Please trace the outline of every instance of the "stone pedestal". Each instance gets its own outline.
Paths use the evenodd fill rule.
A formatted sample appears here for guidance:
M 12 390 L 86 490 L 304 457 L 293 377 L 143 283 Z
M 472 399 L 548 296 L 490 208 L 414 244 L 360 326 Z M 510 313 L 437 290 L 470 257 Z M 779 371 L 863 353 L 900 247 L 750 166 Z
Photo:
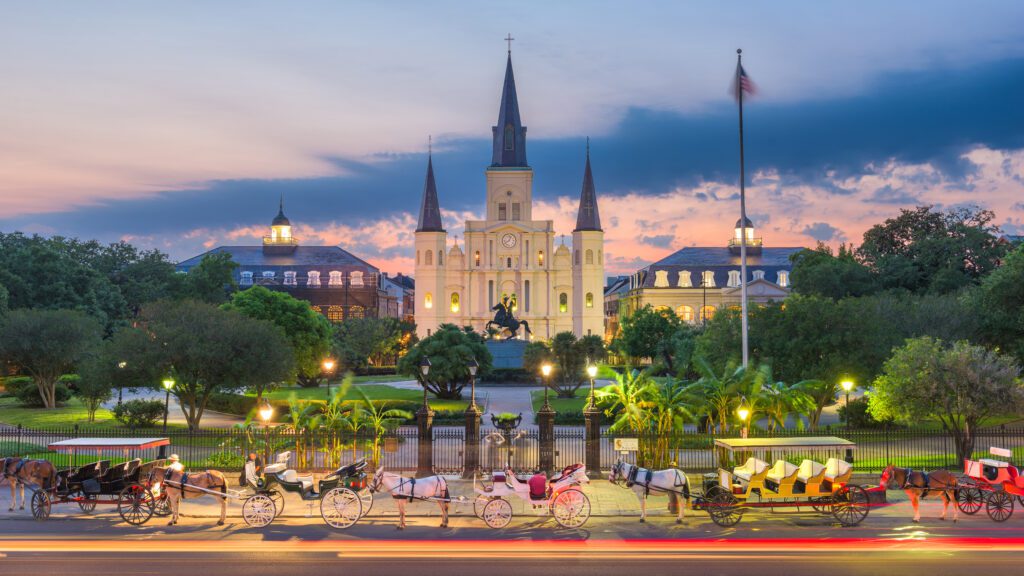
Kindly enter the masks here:
M 428 406 L 424 405 L 417 411 L 416 415 L 418 427 L 418 449 L 417 476 L 421 477 L 433 475 L 433 422 L 434 412 Z
M 528 342 L 524 340 L 488 340 L 484 343 L 492 357 L 492 368 L 512 369 L 523 368 L 523 360 L 526 347 Z
M 480 431 L 481 423 L 480 419 L 481 415 L 480 410 L 475 406 L 471 404 L 465 412 L 465 425 L 464 452 L 463 457 L 464 461 L 463 478 L 471 478 L 478 472 L 480 465 Z
M 589 405 L 584 409 L 585 427 L 585 464 L 589 478 L 599 478 L 601 475 L 601 464 L 600 460 L 601 452 L 601 432 L 602 414 L 601 410 L 595 407 Z
M 545 473 L 550 474 L 554 467 L 554 421 L 556 412 L 548 406 L 542 407 L 537 413 L 537 421 L 539 429 L 538 439 L 539 441 L 539 467 Z

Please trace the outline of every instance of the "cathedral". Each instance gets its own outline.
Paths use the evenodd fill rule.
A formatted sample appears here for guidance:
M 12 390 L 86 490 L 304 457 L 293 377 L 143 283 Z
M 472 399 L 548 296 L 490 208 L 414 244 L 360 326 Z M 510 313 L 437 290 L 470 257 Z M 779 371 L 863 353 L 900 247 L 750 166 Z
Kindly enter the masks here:
M 519 338 L 549 339 L 560 331 L 572 331 L 578 336 L 605 334 L 603 309 L 604 243 L 588 146 L 577 218 L 571 245 L 557 241 L 553 220 L 533 220 L 532 207 L 533 171 L 526 160 L 526 128 L 521 121 L 511 59 L 509 51 L 497 123 L 493 128 L 492 162 L 486 169 L 486 219 L 465 221 L 464 246 L 450 242 L 442 221 L 432 159 L 428 159 L 426 179 L 415 236 L 416 325 L 419 337 L 430 335 L 440 324 L 449 323 L 482 331 L 495 314 L 494 307 L 507 299 L 516 319 L 528 322 L 532 336 L 520 329 Z

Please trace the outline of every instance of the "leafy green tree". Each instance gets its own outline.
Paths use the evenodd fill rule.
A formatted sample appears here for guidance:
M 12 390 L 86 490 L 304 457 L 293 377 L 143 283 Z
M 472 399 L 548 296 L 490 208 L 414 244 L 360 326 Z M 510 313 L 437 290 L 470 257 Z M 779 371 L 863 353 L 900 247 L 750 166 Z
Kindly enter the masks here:
M 767 421 L 769 432 L 775 432 L 779 427 L 785 428 L 787 419 L 791 414 L 802 415 L 809 415 L 815 411 L 817 407 L 812 396 L 805 391 L 810 385 L 810 381 L 803 381 L 792 384 L 787 384 L 782 381 L 773 381 L 769 379 L 764 382 L 757 399 L 757 403 L 763 416 Z M 797 418 L 797 424 L 802 427 L 803 421 Z
M 816 249 L 806 249 L 791 256 L 792 268 L 793 291 L 799 294 L 821 296 L 834 299 L 871 294 L 878 291 L 880 285 L 871 270 L 856 259 L 852 248 L 843 243 L 839 248 L 838 253 L 834 254 L 829 246 L 819 243 Z
M 372 358 L 382 358 L 396 355 L 401 348 L 404 339 L 408 338 L 410 325 L 393 318 L 350 318 L 334 326 L 333 341 L 333 349 L 342 366 L 350 370 L 364 369 Z
M 598 336 L 592 335 L 577 339 L 572 331 L 564 331 L 555 335 L 550 342 L 535 341 L 528 344 L 524 353 L 524 369 L 531 374 L 539 374 L 541 366 L 545 363 L 552 363 L 553 371 L 549 384 L 559 397 L 572 398 L 580 387 L 589 381 L 585 371 L 588 361 L 595 364 L 601 361 L 606 355 L 603 340 Z
M 233 273 L 239 265 L 233 261 L 231 255 L 225 252 L 212 252 L 206 254 L 197 266 L 189 270 L 184 280 L 183 292 L 186 297 L 212 304 L 221 304 L 227 301 L 231 292 L 237 288 Z
M 524 349 L 523 366 L 524 370 L 529 374 L 536 375 L 540 374 L 541 366 L 546 363 L 554 363 L 555 359 L 547 342 L 542 340 L 536 340 L 528 343 Z
M 114 353 L 126 363 L 126 370 L 158 389 L 163 378 L 170 375 L 177 382 L 171 393 L 179 400 L 189 427 L 197 430 L 211 394 L 222 390 L 257 389 L 286 378 L 293 370 L 294 353 L 282 330 L 271 322 L 250 318 L 236 311 L 222 310 L 210 304 L 188 300 L 179 302 L 162 302 L 145 306 L 140 316 L 140 328 L 126 329 L 126 335 L 116 341 L 119 346 Z
M 300 300 L 284 292 L 272 291 L 262 286 L 255 286 L 243 291 L 235 292 L 228 303 L 220 307 L 225 310 L 233 310 L 255 319 L 268 321 L 280 328 L 289 342 L 294 356 L 292 363 L 299 379 L 314 379 L 320 374 L 322 361 L 330 352 L 332 328 L 327 319 L 312 309 L 308 301 Z M 257 403 L 261 400 L 264 389 L 257 388 Z
M 360 397 L 356 405 L 352 407 L 352 412 L 357 412 L 361 414 L 361 419 L 365 421 L 372 432 L 371 452 L 373 463 L 379 463 L 381 454 L 381 442 L 387 433 L 394 430 L 405 421 L 413 418 L 413 414 L 405 410 L 391 407 L 391 403 L 387 401 L 374 401 L 369 398 L 363 389 L 356 388 Z
M 1024 362 L 1024 246 L 1019 246 L 1005 258 L 1002 266 L 983 279 L 981 285 L 964 299 L 980 322 L 980 339 L 991 346 L 997 346 L 1006 352 L 1014 354 L 1020 362 Z
M 931 206 L 921 206 L 912 210 L 902 209 L 900 215 L 873 227 L 864 234 L 863 242 L 857 252 L 858 258 L 874 272 L 884 288 L 898 288 L 917 293 L 948 293 L 973 284 L 997 267 L 1007 248 L 997 240 L 998 228 L 992 224 L 995 216 L 991 211 L 968 207 L 954 208 L 944 212 L 934 211 Z
M 37 387 L 45 408 L 56 408 L 55 386 L 62 375 L 71 372 L 94 352 L 101 342 L 101 327 L 98 321 L 82 312 L 69 310 L 14 310 L 5 316 L 0 324 L 0 358 L 30 376 Z
M 675 373 L 673 337 L 680 329 L 682 322 L 670 309 L 653 309 L 649 304 L 621 319 L 620 332 L 616 339 L 615 346 L 622 353 L 632 358 L 645 358 L 663 362 L 669 373 Z
M 652 421 L 649 417 L 649 410 L 654 407 L 651 398 L 655 385 L 647 371 L 628 370 L 621 373 L 615 373 L 615 383 L 595 390 L 596 402 L 605 409 L 605 414 L 612 418 L 611 431 L 627 431 L 639 434 L 652 432 Z
M 8 312 L 9 308 L 9 294 L 5 287 L 0 283 L 0 319 Z
M 886 362 L 883 374 L 875 380 L 872 393 L 869 397 L 869 412 L 879 420 L 891 419 L 904 424 L 915 424 L 928 419 L 936 419 L 953 439 L 958 459 L 971 458 L 977 433 L 992 416 L 1019 413 L 1024 406 L 1024 384 L 1020 379 L 1021 366 L 1011 357 L 962 340 L 947 347 L 942 341 L 929 337 L 910 339 Z
M 451 324 L 442 324 L 433 334 L 421 340 L 400 359 L 398 366 L 398 373 L 415 377 L 429 392 L 442 399 L 459 399 L 463 388 L 469 383 L 468 362 L 474 358 L 479 365 L 478 374 L 485 374 L 490 370 L 492 361 L 491 354 L 487 349 L 481 336 L 468 327 L 463 329 Z M 424 356 L 430 359 L 431 365 L 428 376 L 424 377 L 420 369 L 420 363 Z
M 701 378 L 690 385 L 688 391 L 695 412 L 706 424 L 707 431 L 714 433 L 716 426 L 720 433 L 727 433 L 737 418 L 736 411 L 744 396 L 751 407 L 751 420 L 764 411 L 759 404 L 761 387 L 765 380 L 765 370 L 758 368 L 747 369 L 732 362 L 726 364 L 721 373 L 717 373 L 709 362 L 703 358 L 697 358 L 694 364 Z

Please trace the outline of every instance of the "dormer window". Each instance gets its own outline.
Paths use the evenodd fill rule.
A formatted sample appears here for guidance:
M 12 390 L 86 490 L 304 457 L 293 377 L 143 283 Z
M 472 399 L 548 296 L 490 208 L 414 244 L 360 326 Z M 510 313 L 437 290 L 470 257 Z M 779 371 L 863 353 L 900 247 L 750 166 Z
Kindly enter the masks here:
M 684 288 L 688 288 L 692 287 L 692 278 L 691 271 L 683 270 L 678 272 L 678 287 Z
M 728 272 L 728 287 L 736 287 L 740 285 L 740 271 L 733 270 Z
M 363 275 L 363 271 L 353 271 L 350 276 L 350 286 L 364 286 Z
M 307 278 L 307 286 L 313 287 L 317 287 L 321 286 L 320 273 L 319 271 L 309 271 Z
M 778 271 L 777 284 L 781 287 L 789 287 L 788 275 L 788 271 Z
M 249 271 L 242 271 L 241 274 L 240 285 L 249 286 L 253 284 L 253 272 Z
M 264 280 L 272 280 L 276 277 L 276 272 L 272 271 L 262 271 L 262 276 Z
M 343 286 L 342 272 L 338 271 L 330 271 L 329 274 L 329 286 Z
M 702 274 L 702 287 L 707 288 L 711 288 L 715 287 L 715 280 L 713 271 L 703 271 Z
M 757 270 L 753 271 L 753 280 L 755 281 L 764 279 L 764 274 L 765 274 L 763 270 Z
M 297 284 L 296 271 L 284 271 L 284 284 L 290 286 L 296 286 Z
M 669 287 L 668 278 L 668 270 L 655 270 L 655 276 L 654 287 L 659 288 L 665 288 Z

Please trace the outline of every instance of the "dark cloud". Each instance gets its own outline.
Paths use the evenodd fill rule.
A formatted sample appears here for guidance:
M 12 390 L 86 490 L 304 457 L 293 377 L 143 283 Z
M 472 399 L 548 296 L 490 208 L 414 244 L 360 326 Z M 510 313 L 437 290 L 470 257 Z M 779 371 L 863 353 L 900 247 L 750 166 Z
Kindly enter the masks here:
M 674 240 L 674 235 L 670 234 L 664 234 L 666 235 L 643 236 L 639 237 L 641 242 L 655 247 L 664 248 L 670 248 Z
M 827 242 L 834 239 L 838 239 L 843 236 L 842 232 L 838 229 L 827 223 L 823 222 L 814 222 L 803 229 L 801 233 L 821 242 Z
M 919 203 L 919 198 L 907 192 L 902 188 L 893 188 L 890 184 L 874 190 L 876 191 L 866 200 L 869 202 L 888 204 L 911 205 Z

